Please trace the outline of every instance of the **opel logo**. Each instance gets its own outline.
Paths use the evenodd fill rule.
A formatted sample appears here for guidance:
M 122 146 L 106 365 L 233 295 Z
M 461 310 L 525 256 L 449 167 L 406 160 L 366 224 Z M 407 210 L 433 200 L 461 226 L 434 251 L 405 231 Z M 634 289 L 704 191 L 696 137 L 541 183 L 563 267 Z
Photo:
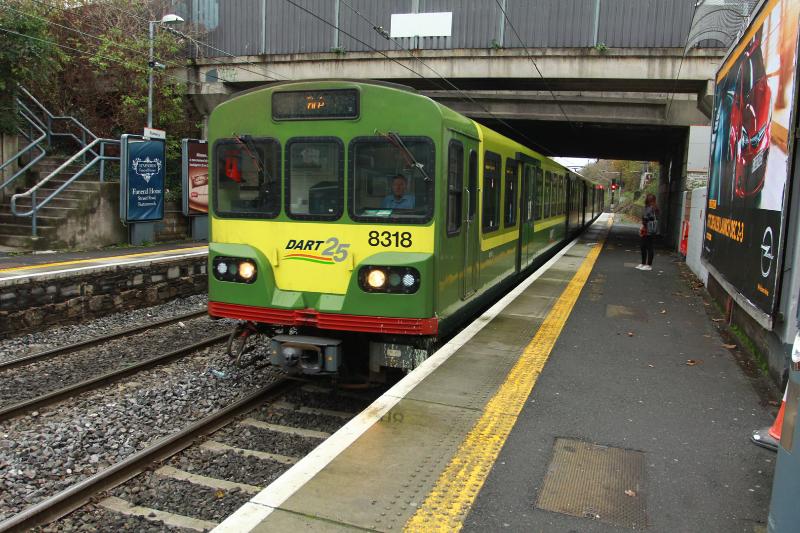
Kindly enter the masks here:
M 761 273 L 764 278 L 768 277 L 770 273 L 772 263 L 774 256 L 772 251 L 773 245 L 773 236 L 771 227 L 768 226 L 763 234 L 761 246 Z

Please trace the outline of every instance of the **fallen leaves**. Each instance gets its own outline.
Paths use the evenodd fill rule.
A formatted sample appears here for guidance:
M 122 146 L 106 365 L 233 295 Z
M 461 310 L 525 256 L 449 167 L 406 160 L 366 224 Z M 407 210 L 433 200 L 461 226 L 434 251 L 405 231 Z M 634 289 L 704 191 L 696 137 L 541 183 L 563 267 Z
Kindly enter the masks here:
M 702 363 L 702 360 L 700 360 L 688 359 L 685 364 L 687 365 L 685 366 L 696 366 Z
M 665 309 L 663 309 L 659 312 L 662 314 L 666 314 L 667 312 L 667 310 Z
M 729 349 L 734 349 L 738 346 L 734 344 L 722 344 L 722 347 Z
M 723 318 L 713 318 L 712 321 L 715 322 L 720 322 L 724 320 Z
M 627 336 L 629 337 L 633 337 L 635 334 L 632 332 L 627 332 Z
M 632 490 L 628 489 L 624 491 L 625 494 L 630 497 L 634 497 L 636 496 L 636 492 Z

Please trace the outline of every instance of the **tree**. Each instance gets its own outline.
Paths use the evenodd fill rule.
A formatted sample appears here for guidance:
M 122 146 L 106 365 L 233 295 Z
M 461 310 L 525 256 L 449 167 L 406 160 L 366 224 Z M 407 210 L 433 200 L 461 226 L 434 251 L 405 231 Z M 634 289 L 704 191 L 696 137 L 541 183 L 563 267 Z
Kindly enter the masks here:
M 43 12 L 42 6 L 27 0 L 4 0 L 0 8 L 0 33 L 3 37 L 0 49 L 0 133 L 13 134 L 17 132 L 18 118 L 15 102 L 19 91 L 18 85 L 33 86 L 46 81 L 58 70 L 60 55 L 57 47 L 52 41 L 47 22 L 39 17 Z
M 71 2 L 66 9 L 63 3 L 52 3 L 47 14 L 51 31 L 63 50 L 60 72 L 38 94 L 53 111 L 77 117 L 99 137 L 117 138 L 124 133 L 140 133 L 146 124 L 149 46 L 148 21 L 159 20 L 168 4 L 145 0 L 79 0 Z M 153 102 L 153 127 L 167 130 L 167 182 L 175 183 L 180 171 L 180 138 L 197 136 L 200 118 L 187 98 L 185 84 L 168 70 L 155 70 Z M 179 38 L 166 31 L 156 30 L 154 52 L 157 62 L 174 68 L 186 65 L 186 48 Z

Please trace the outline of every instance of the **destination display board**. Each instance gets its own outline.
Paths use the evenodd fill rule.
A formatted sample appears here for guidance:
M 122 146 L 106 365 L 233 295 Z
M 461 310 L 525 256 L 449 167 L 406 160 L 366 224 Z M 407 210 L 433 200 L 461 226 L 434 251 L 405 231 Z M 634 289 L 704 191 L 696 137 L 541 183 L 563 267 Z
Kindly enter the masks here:
M 272 96 L 272 114 L 274 120 L 308 120 L 354 118 L 359 118 L 359 94 L 357 89 L 336 89 L 333 90 L 297 91 L 275 92 Z
M 703 252 L 703 259 L 756 308 L 769 315 L 774 314 L 781 264 L 789 176 L 792 154 L 791 125 L 795 120 L 798 25 L 800 21 L 800 0 L 767 0 L 738 43 L 732 50 L 717 72 L 713 115 L 710 166 Z
M 125 222 L 141 222 L 162 220 L 164 216 L 165 151 L 165 140 L 144 140 L 141 136 L 131 135 L 122 135 L 121 140 L 121 188 L 120 217 Z
M 208 155 L 208 145 L 205 140 L 189 139 L 182 139 L 182 199 L 183 215 L 188 216 L 204 215 L 208 213 L 208 186 L 209 182 Z

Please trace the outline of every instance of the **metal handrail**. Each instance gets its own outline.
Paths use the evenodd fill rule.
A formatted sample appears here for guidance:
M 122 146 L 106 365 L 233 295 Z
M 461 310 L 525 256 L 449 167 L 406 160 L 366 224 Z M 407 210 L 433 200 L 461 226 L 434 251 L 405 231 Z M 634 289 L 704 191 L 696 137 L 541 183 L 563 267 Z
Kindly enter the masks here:
M 96 135 L 73 116 L 55 116 L 36 99 L 28 90 L 21 86 L 19 86 L 20 91 L 26 95 L 50 120 L 66 120 L 72 122 L 86 134 L 87 134 L 94 140 L 98 139 L 97 135 Z M 72 135 L 77 140 L 77 136 Z M 85 146 L 85 142 L 82 144 Z
M 121 141 L 114 139 L 107 139 L 97 138 L 75 154 L 47 176 L 25 192 L 16 194 L 11 197 L 11 212 L 16 216 L 28 216 L 32 218 L 32 236 L 37 237 L 37 213 L 62 191 L 68 187 L 81 176 L 95 165 L 98 161 L 119 160 L 119 156 L 109 156 L 96 154 L 93 149 L 97 144 L 104 155 L 106 145 L 119 145 Z M 37 205 L 36 192 L 77 159 L 85 156 L 88 151 L 96 156 L 80 170 L 59 186 Z M 23 198 L 31 198 L 31 207 L 29 211 L 23 212 L 17 212 L 17 201 Z
M 36 163 L 46 155 L 46 150 L 39 145 L 46 139 L 47 135 L 45 131 L 30 117 L 21 112 L 20 115 L 28 121 L 31 126 L 39 131 L 40 136 L 33 140 L 30 139 L 22 128 L 18 127 L 19 133 L 31 142 L 24 148 L 0 166 L 0 172 L 7 166 L 16 161 L 22 156 L 35 148 L 39 149 L 41 153 L 34 157 L 24 166 L 20 168 L 9 178 L 0 184 L 0 191 L 9 186 L 15 181 Z

